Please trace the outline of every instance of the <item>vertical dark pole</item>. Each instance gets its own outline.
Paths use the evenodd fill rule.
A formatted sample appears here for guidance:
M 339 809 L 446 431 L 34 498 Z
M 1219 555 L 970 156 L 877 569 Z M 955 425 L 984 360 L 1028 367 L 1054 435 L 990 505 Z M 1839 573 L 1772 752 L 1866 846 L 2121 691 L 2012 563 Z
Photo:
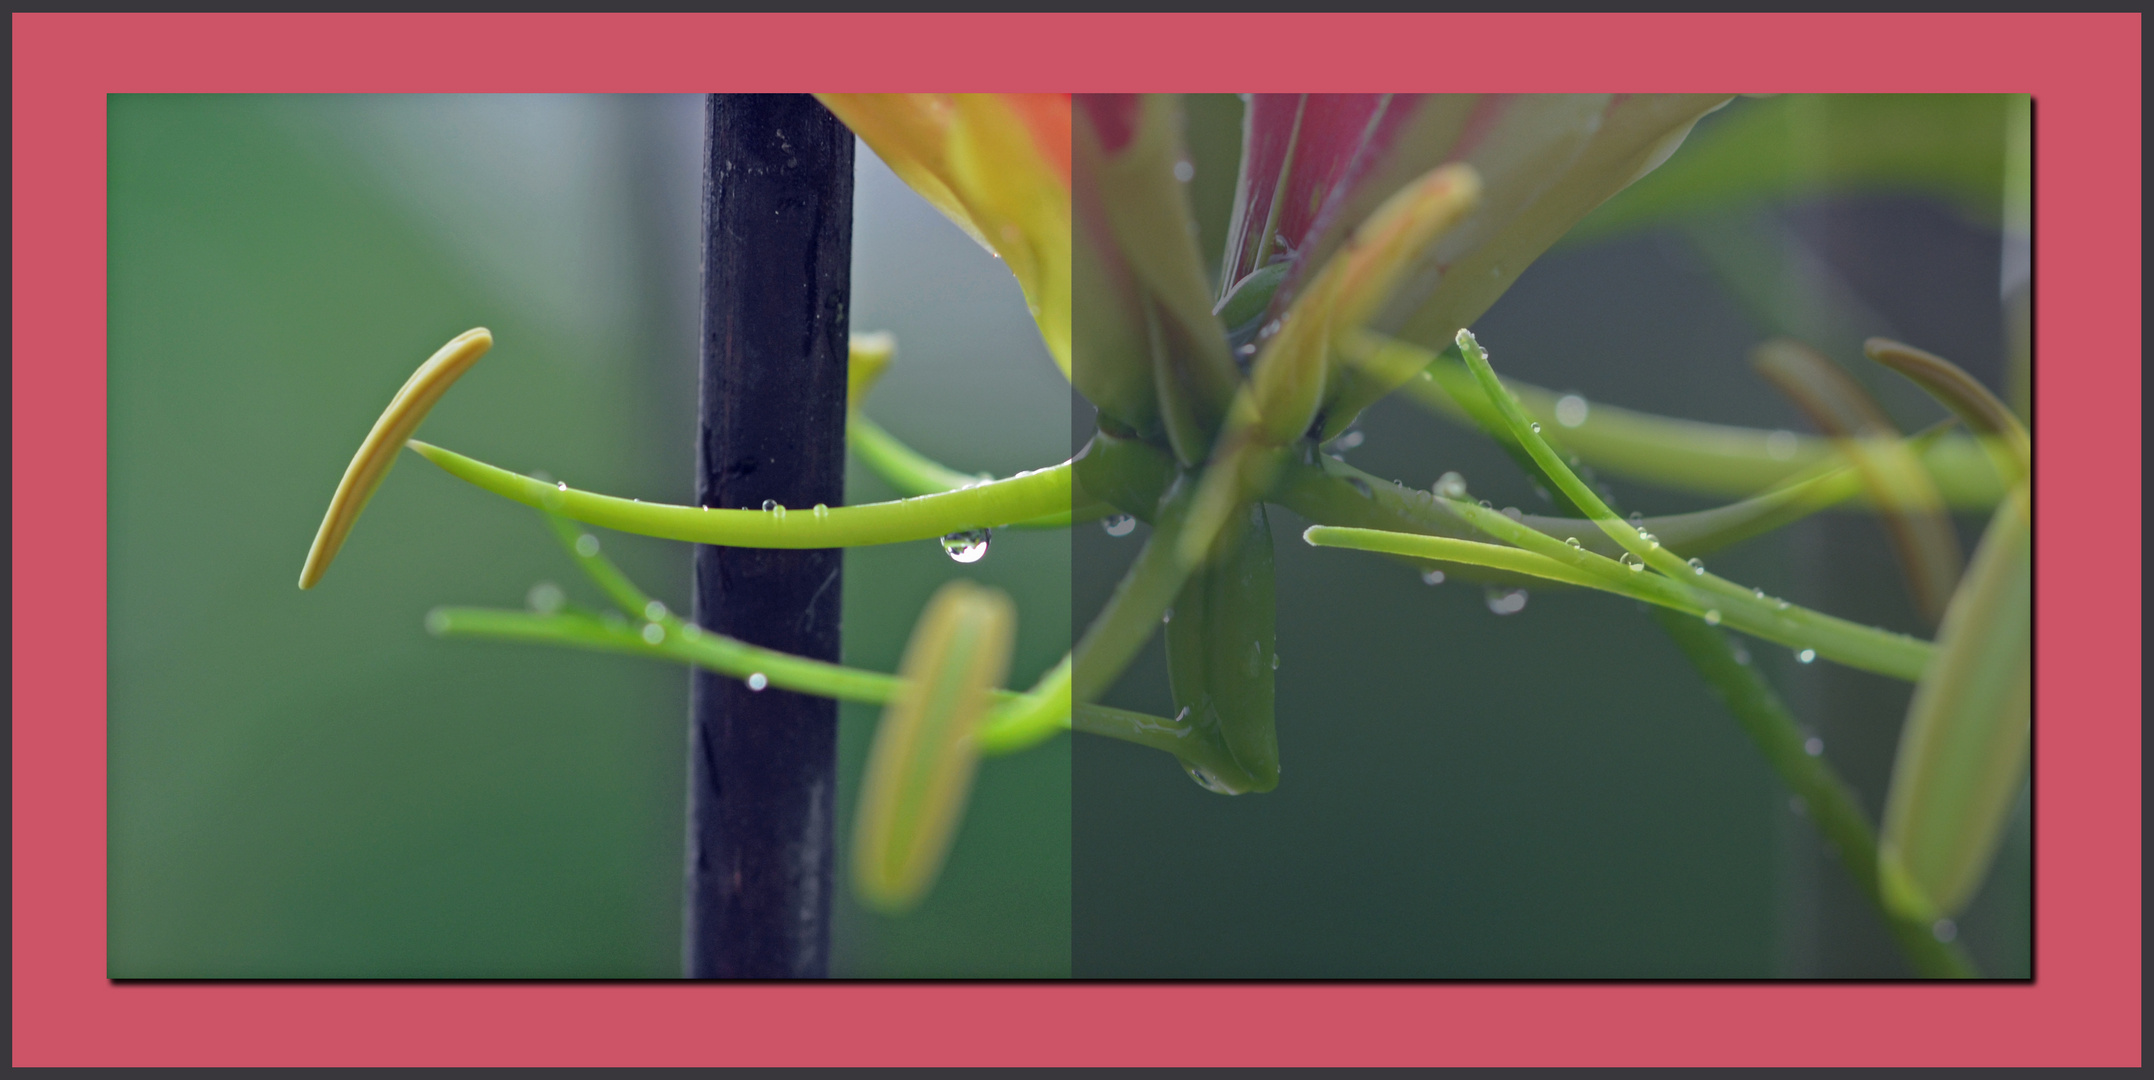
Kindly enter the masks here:
M 816 504 L 842 505 L 854 136 L 809 95 L 719 95 L 708 98 L 704 202 L 703 295 L 698 496 L 704 507 L 761 509 L 768 500 L 805 514 Z M 700 671 L 693 675 L 685 969 L 690 978 L 801 978 L 827 974 L 832 872 L 837 713 L 834 700 L 766 689 Z M 832 661 L 838 660 L 841 552 L 704 547 L 695 553 L 695 622 L 708 629 L 788 653 Z

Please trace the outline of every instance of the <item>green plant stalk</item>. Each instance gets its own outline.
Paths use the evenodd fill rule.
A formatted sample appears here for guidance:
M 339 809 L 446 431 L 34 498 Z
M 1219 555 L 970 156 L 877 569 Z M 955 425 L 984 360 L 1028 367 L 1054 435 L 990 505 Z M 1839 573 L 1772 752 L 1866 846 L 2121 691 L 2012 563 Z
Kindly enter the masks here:
M 1937 940 L 1930 926 L 1895 915 L 1885 903 L 1877 870 L 1877 836 L 1862 812 L 1852 790 L 1822 755 L 1808 752 L 1806 735 L 1764 677 L 1724 635 L 1699 621 L 1669 609 L 1657 609 L 1654 616 L 1730 710 L 1827 840 L 1854 882 L 1888 926 L 1896 942 L 1918 973 L 1927 977 L 1978 978 L 1981 974 L 1963 947 Z
M 855 410 L 848 417 L 848 449 L 903 497 L 916 497 L 963 489 L 993 479 L 986 475 L 971 475 L 959 472 L 922 455 Z M 1096 520 L 1112 512 L 1111 506 L 1097 500 L 1085 500 L 1081 505 L 1054 514 L 1010 524 L 1011 528 L 1038 529 L 1064 528 L 1075 522 Z
M 1186 476 L 1175 483 L 1159 506 L 1150 537 L 1100 613 L 1096 616 L 1073 651 L 1072 701 L 1078 704 L 1094 701 L 1109 689 L 1158 627 L 1191 570 L 1178 556 L 1177 547 L 1195 487 Z
M 1760 598 L 1728 580 L 1705 572 L 1701 566 L 1691 566 L 1649 533 L 1619 518 L 1607 504 L 1568 468 L 1560 456 L 1540 434 L 1540 425 L 1528 419 L 1516 401 L 1504 390 L 1488 362 L 1487 355 L 1468 331 L 1461 330 L 1457 336 L 1461 351 L 1483 391 L 1516 439 L 1551 482 L 1588 514 L 1594 524 L 1645 565 L 1690 588 L 1715 595 L 1716 600 L 1737 605 Z M 1829 627 L 1821 622 L 1815 628 L 1822 631 Z
M 1072 496 L 1072 469 L 1069 463 L 957 490 L 894 501 L 842 507 L 733 510 L 659 504 L 595 494 L 504 470 L 413 439 L 407 445 L 453 476 L 509 499 L 593 525 L 665 539 L 726 546 L 799 549 L 862 546 L 934 538 L 970 529 L 1003 526 L 1069 512 Z
M 1844 459 L 1831 439 L 1669 418 L 1593 401 L 1579 426 L 1561 428 L 1566 447 L 1596 469 L 1676 490 L 1721 497 L 1744 497 Z M 2007 494 L 1985 449 L 1975 438 L 1940 438 L 1921 452 L 1921 460 L 1950 508 L 1963 511 L 1992 509 Z M 1464 362 L 1405 343 L 1385 340 L 1384 350 L 1415 349 L 1428 359 L 1422 377 L 1408 379 L 1400 388 L 1410 400 L 1445 418 L 1480 428 L 1476 405 L 1486 407 L 1485 396 Z M 1555 392 L 1507 379 L 1505 384 L 1534 421 L 1557 425 Z
M 1598 589 L 1699 617 L 1711 618 L 1714 612 L 1730 628 L 1859 669 L 1915 682 L 1934 654 L 1933 646 L 1917 639 L 1864 627 L 1792 605 L 1781 611 L 1776 602 L 1745 595 L 1740 598 L 1706 598 L 1667 579 L 1625 569 L 1622 564 L 1551 539 L 1523 525 L 1512 523 L 1506 539 L 1519 543 L 1515 548 L 1462 539 L 1320 525 L 1309 528 L 1303 536 L 1312 546 L 1348 548 L 1428 560 L 1487 566 L 1521 575 Z M 1492 534 L 1505 532 L 1496 521 L 1484 522 Z

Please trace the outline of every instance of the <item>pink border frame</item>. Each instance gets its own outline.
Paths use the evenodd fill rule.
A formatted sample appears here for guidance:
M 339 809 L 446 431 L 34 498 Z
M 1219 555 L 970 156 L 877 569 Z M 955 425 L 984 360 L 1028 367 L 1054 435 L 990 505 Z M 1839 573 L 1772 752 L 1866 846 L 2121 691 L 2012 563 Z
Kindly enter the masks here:
M 2139 15 L 2028 16 L 920 16 L 14 15 L 14 255 L 13 1018 L 15 1064 L 1380 1064 L 2139 1064 L 2141 1053 L 2140 594 L 2136 556 L 2124 581 L 2050 521 L 2104 505 L 2107 550 L 2140 551 L 2141 23 Z M 1177 985 L 114 985 L 105 979 L 104 655 L 78 643 L 104 639 L 104 96 L 110 92 L 961 90 L 1599 90 L 2030 91 L 2036 96 L 2040 478 L 2039 711 L 2037 983 L 2032 985 Z M 1261 1038 L 1189 1038 L 1188 1025 L 1207 1015 Z M 24 506 L 80 526 L 70 533 L 24 524 Z M 814 36 L 820 60 L 790 42 Z

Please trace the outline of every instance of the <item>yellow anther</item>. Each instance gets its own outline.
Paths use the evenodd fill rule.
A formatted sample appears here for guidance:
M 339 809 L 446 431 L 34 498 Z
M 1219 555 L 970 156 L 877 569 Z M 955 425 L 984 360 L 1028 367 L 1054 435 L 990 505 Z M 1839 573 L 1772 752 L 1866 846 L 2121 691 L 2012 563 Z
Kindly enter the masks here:
M 471 365 L 491 348 L 492 336 L 486 328 L 474 328 L 452 339 L 428 359 L 399 390 L 367 436 L 345 472 L 310 549 L 298 585 L 306 590 L 318 582 L 343 544 L 358 516 L 387 474 L 398 453 L 442 395 Z

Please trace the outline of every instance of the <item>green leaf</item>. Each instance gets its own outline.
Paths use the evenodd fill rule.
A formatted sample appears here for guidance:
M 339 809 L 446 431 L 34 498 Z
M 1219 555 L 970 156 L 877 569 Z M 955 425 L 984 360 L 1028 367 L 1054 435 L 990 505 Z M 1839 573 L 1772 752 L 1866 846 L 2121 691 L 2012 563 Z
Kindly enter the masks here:
M 1222 794 L 1271 791 L 1277 785 L 1279 769 L 1275 724 L 1273 662 L 1276 656 L 1275 589 L 1272 540 L 1262 505 L 1249 505 L 1240 516 L 1246 525 L 1227 534 L 1202 570 L 1187 580 L 1175 602 L 1165 635 L 1171 692 L 1180 717 L 1186 718 L 1202 741 L 1219 741 L 1235 768 L 1228 773 L 1185 760 L 1185 767 L 1200 785 Z
M 1965 908 L 1986 875 L 2026 768 L 2031 730 L 2031 488 L 2023 483 L 1994 515 L 1964 581 L 1953 597 L 1943 622 L 1936 657 L 1917 686 L 1894 765 L 1880 848 L 1880 875 L 1889 901 L 1908 918 L 1950 917 Z

